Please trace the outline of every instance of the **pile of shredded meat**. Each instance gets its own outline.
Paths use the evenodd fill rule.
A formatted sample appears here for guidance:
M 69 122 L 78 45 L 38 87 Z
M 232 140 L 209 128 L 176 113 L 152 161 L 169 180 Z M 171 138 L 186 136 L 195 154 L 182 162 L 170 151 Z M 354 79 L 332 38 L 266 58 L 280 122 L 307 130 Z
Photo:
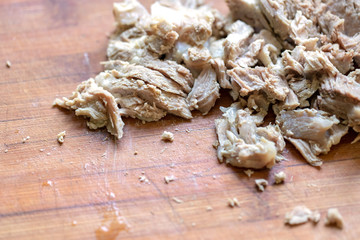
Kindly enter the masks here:
M 235 103 L 227 108 L 222 108 L 223 116 L 215 122 L 219 143 L 217 154 L 219 160 L 238 167 L 257 168 L 271 167 L 282 158 L 281 153 L 285 146 L 285 139 L 295 146 L 311 166 L 320 166 L 322 162 L 318 155 L 328 153 L 332 145 L 338 144 L 349 128 L 360 133 L 360 22 L 360 3 L 355 0 L 226 0 L 231 12 L 227 17 L 200 1 L 176 0 L 160 0 L 152 5 L 149 13 L 137 0 L 127 0 L 114 4 L 115 31 L 111 37 L 107 51 L 108 61 L 103 63 L 106 70 L 95 77 L 81 83 L 69 98 L 56 99 L 54 105 L 74 110 L 76 115 L 87 117 L 89 129 L 105 128 L 119 139 L 123 136 L 123 117 L 137 118 L 146 122 L 159 120 L 169 113 L 190 120 L 194 109 L 206 115 L 220 96 L 219 88 L 228 89 Z M 271 124 L 264 124 L 264 118 L 272 111 L 277 117 Z

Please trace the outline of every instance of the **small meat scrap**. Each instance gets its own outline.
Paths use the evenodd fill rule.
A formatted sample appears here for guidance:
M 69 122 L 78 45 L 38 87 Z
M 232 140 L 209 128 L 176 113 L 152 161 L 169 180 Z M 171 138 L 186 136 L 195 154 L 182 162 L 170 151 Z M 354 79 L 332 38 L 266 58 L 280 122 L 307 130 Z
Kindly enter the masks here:
M 253 173 L 254 175 L 254 171 L 250 170 L 252 169 L 249 169 L 242 171 L 250 178 Z
M 30 139 L 30 136 L 26 136 L 28 137 L 23 138 L 22 143 L 24 143 Z
M 226 161 L 225 162 L 237 167 L 260 169 L 265 167 L 270 168 L 275 164 L 275 159 L 279 150 L 280 153 L 285 147 L 285 143 L 278 127 L 271 124 L 265 127 L 259 127 L 263 122 L 264 112 L 255 113 L 248 108 L 242 109 L 244 103 L 238 102 L 233 104 L 228 108 L 221 108 L 224 113 L 222 118 L 215 120 L 215 124 L 220 146 L 217 149 L 217 155 L 220 162 Z
M 256 178 L 255 183 L 259 191 L 263 192 L 264 191 L 266 186 L 268 185 L 268 181 L 264 179 L 257 179 Z
M 237 198 L 230 198 L 229 197 L 228 202 L 229 207 L 233 207 L 232 208 L 236 206 L 239 207 L 240 205 L 240 204 Z
M 150 184 L 150 182 L 145 175 L 141 175 L 143 176 L 139 176 L 139 180 L 140 182 L 144 182 Z
M 293 225 L 297 225 L 305 223 L 309 221 L 309 220 L 315 223 L 319 222 L 320 218 L 320 213 L 319 213 L 316 211 L 314 212 L 304 206 L 296 206 L 291 212 L 287 212 L 285 216 L 285 224 Z
M 299 110 L 281 111 L 276 119 L 276 123 L 280 126 L 282 132 L 287 140 L 289 140 L 303 156 L 312 166 L 322 166 L 322 161 L 316 156 L 320 154 L 325 154 L 329 152 L 332 145 L 338 144 L 340 140 L 348 131 L 348 127 L 340 123 L 339 119 L 335 116 L 323 111 L 314 109 L 297 109 Z
M 60 144 L 64 143 L 64 139 L 66 134 L 66 131 L 64 131 L 60 132 L 57 136 L 57 140 Z
M 168 184 L 176 179 L 175 176 L 171 175 L 169 176 L 165 176 L 164 179 L 165 183 Z
M 327 216 L 325 222 L 326 225 L 331 226 L 335 226 L 341 229 L 342 229 L 344 225 L 342 216 L 338 210 L 337 208 L 330 208 L 329 210 L 328 208 Z
M 161 137 L 161 140 L 167 142 L 165 141 L 172 142 L 174 141 L 174 134 L 170 132 L 166 131 L 164 131 Z
M 285 172 L 281 171 L 279 172 L 274 174 L 275 180 L 275 184 L 279 184 L 284 182 L 286 177 L 286 176 Z
M 176 197 L 173 197 L 172 200 L 177 203 L 179 204 L 183 203 L 183 200 L 180 199 Z
M 7 59 L 6 64 L 7 68 L 11 68 L 12 65 L 10 61 L 8 60 Z

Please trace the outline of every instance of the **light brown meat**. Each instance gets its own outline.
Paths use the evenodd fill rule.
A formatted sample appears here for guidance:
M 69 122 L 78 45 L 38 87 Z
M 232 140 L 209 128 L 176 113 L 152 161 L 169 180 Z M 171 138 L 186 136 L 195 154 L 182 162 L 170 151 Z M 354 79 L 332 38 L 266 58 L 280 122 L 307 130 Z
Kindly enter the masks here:
M 166 111 L 161 109 L 157 108 L 155 104 L 151 105 L 149 103 L 142 99 L 138 97 L 134 96 L 123 96 L 125 97 L 120 97 L 116 99 L 116 101 L 121 108 L 120 109 L 121 115 L 139 119 L 146 122 L 157 121 L 166 116 Z
M 240 20 L 250 25 L 256 29 L 262 29 L 264 28 L 270 30 L 270 27 L 262 12 L 260 8 L 259 1 L 260 0 L 226 0 L 227 3 L 231 13 L 232 18 L 235 20 Z
M 320 90 L 320 94 L 317 99 L 317 103 L 319 108 L 332 114 L 334 114 L 339 118 L 347 120 L 349 126 L 354 128 L 355 131 L 360 132 L 360 81 L 359 83 L 360 70 L 356 70 L 347 76 L 338 73 L 335 77 L 331 77 L 324 79 L 321 85 Z
M 202 46 L 200 47 L 196 46 L 194 47 L 190 47 L 187 51 L 183 56 L 183 59 L 185 64 L 188 69 L 197 70 L 202 70 L 202 69 L 207 67 L 210 63 L 211 57 L 210 51 L 206 48 Z
M 328 11 L 329 11 L 333 14 L 337 15 L 339 18 L 344 19 L 344 33 L 349 36 L 353 36 L 359 32 L 360 32 L 360 2 L 357 0 L 323 0 L 326 6 Z
M 148 12 L 143 5 L 142 5 L 136 0 L 124 0 L 123 2 L 115 3 L 113 5 L 113 13 L 116 24 L 116 26 L 119 30 L 123 31 L 133 27 L 136 25 L 145 26 L 150 17 L 149 13 Z
M 212 28 L 215 18 L 213 14 L 209 11 L 205 11 L 201 8 L 192 9 L 181 6 L 176 5 L 170 6 L 166 5 L 156 2 L 151 7 L 151 15 L 154 19 L 166 21 L 168 23 L 174 26 L 174 30 L 178 33 L 180 41 L 187 43 L 191 45 L 202 45 L 209 39 L 212 34 Z
M 309 79 L 308 79 L 304 77 L 295 77 L 290 79 L 289 81 L 289 85 L 296 95 L 299 101 L 299 106 L 302 107 L 309 107 L 310 103 L 308 99 L 313 96 L 320 86 L 320 81 L 314 76 Z
M 226 38 L 223 44 L 224 48 L 224 60 L 227 66 L 231 66 L 231 63 L 236 61 L 236 59 L 240 56 L 244 54 L 244 48 L 248 42 L 254 31 L 254 29 L 250 26 L 245 23 L 238 20 L 231 25 L 228 30 L 227 30 L 229 34 Z
M 216 101 L 220 96 L 219 90 L 220 88 L 219 84 L 217 83 L 217 79 L 215 70 L 210 66 L 203 69 L 201 73 L 195 80 L 194 86 L 192 90 L 189 94 L 187 100 L 189 104 L 191 110 L 196 109 L 203 113 L 204 115 L 208 113 L 213 106 L 214 106 Z
M 239 102 L 233 104 L 228 108 L 221 109 L 224 113 L 222 118 L 215 121 L 217 136 L 218 134 L 219 145 L 217 149 L 218 160 L 221 162 L 225 161 L 227 163 L 237 167 L 253 168 L 258 169 L 266 167 L 271 168 L 275 163 L 275 159 L 278 151 L 282 151 L 285 144 L 279 129 L 272 125 L 269 125 L 265 127 L 257 127 L 263 122 L 263 116 L 252 115 L 249 109 L 242 110 L 243 105 Z
M 338 44 L 330 44 L 329 42 L 329 44 L 322 46 L 321 49 L 325 54 L 331 62 L 342 74 L 346 74 L 350 71 L 354 69 L 353 59 L 354 55 L 354 51 L 346 51 L 340 48 Z
M 144 80 L 140 80 L 132 77 L 127 77 L 123 76 L 116 70 L 112 70 L 101 73 L 95 78 L 95 82 L 113 95 L 115 99 L 124 97 L 125 96 L 136 96 L 144 100 L 149 104 L 153 106 L 155 104 L 156 107 L 164 110 L 172 114 L 188 119 L 192 118 L 187 102 L 185 97 L 175 94 L 164 91 L 151 84 L 147 84 Z
M 162 75 L 166 78 L 169 83 L 167 84 L 172 84 L 176 83 L 175 86 L 179 86 L 183 92 L 188 93 L 190 92 L 193 85 L 194 79 L 191 73 L 188 69 L 181 65 L 173 61 L 169 60 L 165 60 L 165 61 L 153 58 L 147 56 L 136 61 L 129 61 L 134 64 L 128 65 L 122 61 L 113 61 L 105 62 L 105 69 L 109 70 L 114 69 L 120 68 L 125 65 L 131 69 L 133 65 L 137 66 L 132 70 L 141 68 L 141 71 L 145 71 L 146 76 L 147 69 L 153 74 L 157 76 L 161 76 Z M 145 67 L 146 69 L 142 68 Z
M 277 60 L 279 56 L 282 49 L 282 45 L 280 43 L 276 38 L 270 31 L 266 30 L 262 30 L 257 34 L 253 35 L 253 40 L 263 40 L 264 42 L 263 46 L 259 52 L 257 56 L 257 58 L 261 61 L 263 65 L 267 67 L 271 67 L 272 65 L 277 63 Z
M 156 87 L 165 92 L 176 94 L 186 98 L 187 94 L 183 92 L 181 86 L 171 79 L 165 76 L 159 72 L 143 66 L 134 64 L 130 64 L 126 62 L 121 61 L 117 61 L 116 64 L 112 64 L 114 69 L 116 70 L 116 74 L 118 74 L 117 78 L 125 78 L 143 81 L 147 84 L 150 84 Z
M 241 96 L 246 96 L 253 92 L 258 91 L 262 91 L 267 94 L 270 99 L 275 99 L 279 100 L 284 101 L 289 92 L 289 88 L 287 82 L 279 76 L 275 74 L 268 68 L 261 67 L 249 68 L 242 68 L 238 67 L 228 71 L 228 75 L 230 76 L 233 88 L 235 88 L 239 92 Z
M 90 129 L 96 129 L 106 127 L 109 132 L 114 135 L 119 139 L 123 137 L 123 128 L 124 124 L 121 118 L 120 110 L 118 107 L 114 97 L 112 94 L 96 84 L 96 82 L 92 78 L 88 80 L 81 83 L 71 97 L 67 98 L 57 99 L 54 101 L 54 105 L 71 110 L 75 110 L 75 114 L 78 116 L 84 116 L 88 118 L 87 125 Z
M 324 52 L 318 50 L 314 51 L 306 51 L 306 48 L 302 46 L 297 46 L 291 51 L 287 50 L 283 52 L 282 57 L 283 64 L 285 68 L 287 74 L 297 74 L 301 76 L 310 76 L 319 73 L 325 73 L 329 75 L 335 75 L 339 72 L 337 68 L 333 65 L 324 53 Z
M 308 162 L 309 163 L 314 166 L 320 166 L 323 162 L 316 156 L 320 154 L 325 154 L 329 152 L 332 145 L 335 145 L 339 143 L 341 138 L 347 133 L 348 127 L 339 123 L 341 122 L 335 117 L 323 111 L 312 109 L 297 109 L 299 110 L 285 111 L 281 111 L 279 115 L 276 118 L 276 122 L 280 127 L 284 137 L 290 141 L 299 151 Z

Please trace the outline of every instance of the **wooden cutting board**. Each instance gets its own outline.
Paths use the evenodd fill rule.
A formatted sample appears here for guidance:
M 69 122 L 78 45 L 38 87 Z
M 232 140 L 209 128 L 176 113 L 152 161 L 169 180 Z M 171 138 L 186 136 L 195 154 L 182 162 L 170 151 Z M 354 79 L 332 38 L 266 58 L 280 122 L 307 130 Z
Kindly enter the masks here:
M 160 122 L 145 124 L 133 119 L 126 119 L 124 138 L 116 142 L 105 130 L 89 131 L 84 120 L 69 112 L 50 107 L 55 97 L 68 96 L 80 82 L 94 76 L 103 69 L 98 63 L 106 59 L 107 33 L 113 29 L 112 0 L 1 0 L 0 7 L 0 176 L 2 186 L 0 190 L 0 239 L 123 239 L 340 239 L 357 239 L 360 234 L 360 144 L 349 144 L 356 135 L 352 132 L 324 158 L 324 166 L 320 169 L 309 166 L 289 143 L 285 151 L 286 161 L 277 164 L 273 169 L 257 171 L 250 179 L 243 173 L 243 169 L 234 169 L 218 163 L 212 145 L 215 139 L 214 120 L 220 116 L 219 106 L 228 106 L 232 102 L 225 91 L 213 110 L 206 117 L 196 112 L 194 119 L 190 121 L 168 116 Z M 321 213 L 323 219 L 316 225 L 309 223 L 294 228 L 283 225 L 284 214 L 296 205 L 304 205 Z M 337 207 L 344 217 L 346 227 L 342 230 L 326 227 L 323 220 L 329 207 Z M 257 192 L 253 181 L 258 178 L 268 179 L 270 184 L 264 193 Z M 288 177 L 284 185 L 274 185 L 273 173 L 284 170 Z M 175 133 L 175 141 L 171 143 L 160 142 L 160 137 L 164 129 Z M 65 143 L 60 146 L 56 140 L 57 134 L 65 129 L 67 133 Z M 232 208 L 228 207 L 228 198 L 235 198 L 239 200 L 241 206 Z M 174 175 L 176 180 L 166 185 L 163 177 Z M 224 3 L 212 0 L 223 12 L 227 11 Z M 6 60 L 11 60 L 12 66 L 9 70 L 5 65 Z M 138 178 L 142 176 L 149 180 L 142 182 Z M 147 7 L 153 2 L 143 0 Z M 127 228 L 120 222 L 125 218 Z M 107 236 L 106 227 L 111 230 Z

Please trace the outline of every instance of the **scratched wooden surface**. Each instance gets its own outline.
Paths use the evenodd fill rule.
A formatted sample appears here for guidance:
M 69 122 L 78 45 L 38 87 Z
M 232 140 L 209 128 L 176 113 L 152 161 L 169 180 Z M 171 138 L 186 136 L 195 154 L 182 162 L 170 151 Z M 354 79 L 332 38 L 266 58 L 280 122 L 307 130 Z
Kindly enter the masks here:
M 113 29 L 112 0 L 0 0 L 0 129 L 0 239 L 96 239 L 96 231 L 104 220 L 107 209 L 117 209 L 128 223 L 129 228 L 114 235 L 119 239 L 341 239 L 358 239 L 360 214 L 360 144 L 350 144 L 355 133 L 349 135 L 325 157 L 321 170 L 308 166 L 290 144 L 285 151 L 286 161 L 276 165 L 272 170 L 257 171 L 250 179 L 240 170 L 218 164 L 212 144 L 215 140 L 214 119 L 220 116 L 219 106 L 229 106 L 230 100 L 225 93 L 210 114 L 204 117 L 196 113 L 192 122 L 169 116 L 159 122 L 144 125 L 134 119 L 127 119 L 124 137 L 119 141 L 109 140 L 105 131 L 89 131 L 83 119 L 75 117 L 73 113 L 50 107 L 54 98 L 69 95 L 79 83 L 101 71 L 100 61 L 105 60 L 105 51 L 107 43 L 106 33 Z M 291 228 L 283 224 L 284 214 L 295 206 L 303 204 L 323 214 L 320 223 L 316 225 L 310 223 Z M 340 230 L 323 226 L 326 209 L 337 206 L 345 220 L 345 228 Z M 274 186 L 273 173 L 283 169 L 289 175 L 285 185 Z M 262 194 L 254 188 L 255 178 L 267 178 L 271 184 Z M 175 133 L 175 143 L 162 143 L 159 136 L 165 129 Z M 61 147 L 56 140 L 56 135 L 63 130 L 68 131 L 65 142 Z M 227 198 L 239 198 L 240 208 L 227 207 Z M 176 181 L 164 184 L 164 176 L 175 175 Z M 143 172 L 150 184 L 138 181 Z M 226 5 L 213 0 L 222 11 L 226 11 Z M 6 60 L 11 60 L 12 66 L 9 70 L 5 65 Z M 179 199 L 184 203 L 172 201 L 173 196 Z M 151 1 L 143 1 L 148 7 Z M 206 211 L 210 205 L 213 211 Z M 22 143 L 27 136 L 31 138 Z

